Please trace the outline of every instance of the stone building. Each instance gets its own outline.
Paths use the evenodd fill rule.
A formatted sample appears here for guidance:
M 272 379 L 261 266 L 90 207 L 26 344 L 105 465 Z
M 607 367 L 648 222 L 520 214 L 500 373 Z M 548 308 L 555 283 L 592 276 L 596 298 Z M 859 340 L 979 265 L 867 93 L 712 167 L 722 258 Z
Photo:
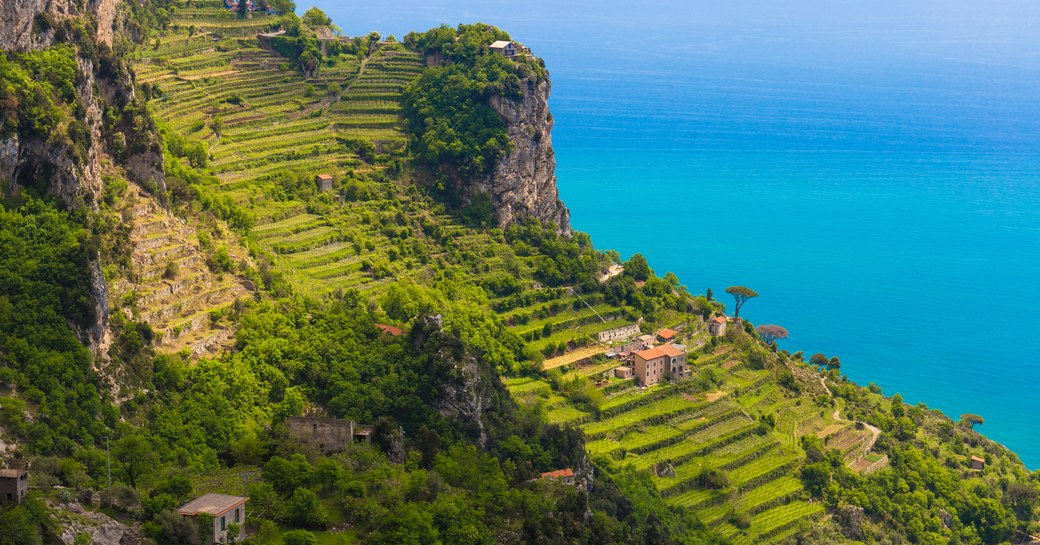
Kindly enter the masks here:
M 20 504 L 24 501 L 28 488 L 28 468 L 13 468 L 11 469 L 0 469 L 0 503 Z
M 725 316 L 720 316 L 713 319 L 708 322 L 708 329 L 710 334 L 717 337 L 726 335 L 727 319 Z
M 597 332 L 597 340 L 602 343 L 627 339 L 640 333 L 639 324 L 631 324 L 621 327 L 612 329 L 605 331 Z
M 320 174 L 316 176 L 316 180 L 319 190 L 325 192 L 332 190 L 333 180 L 333 176 L 326 174 Z
M 981 470 L 985 468 L 985 460 L 978 456 L 973 456 L 969 457 L 971 458 L 969 464 L 971 469 L 976 470 Z
M 614 369 L 614 377 L 622 379 L 629 379 L 633 377 L 633 368 L 626 366 L 621 366 Z
M 290 438 L 304 445 L 315 449 L 323 453 L 331 453 L 343 451 L 350 444 L 355 441 L 367 441 L 371 432 L 371 426 L 357 425 L 354 421 L 333 418 L 313 417 L 289 417 L 287 420 L 288 434 Z
M 188 518 L 194 518 L 202 514 L 211 516 L 213 528 L 212 535 L 207 531 L 204 536 L 204 545 L 229 543 L 228 529 L 232 525 L 244 526 L 246 518 L 245 505 L 249 498 L 219 494 L 208 493 L 180 507 L 178 513 L 182 516 Z

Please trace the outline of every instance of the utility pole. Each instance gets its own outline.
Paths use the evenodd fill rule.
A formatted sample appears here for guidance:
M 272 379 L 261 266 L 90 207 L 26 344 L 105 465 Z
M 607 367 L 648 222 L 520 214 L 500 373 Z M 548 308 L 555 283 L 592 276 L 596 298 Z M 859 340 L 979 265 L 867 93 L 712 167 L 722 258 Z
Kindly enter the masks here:
M 111 475 L 111 464 L 110 441 L 110 434 L 106 436 L 107 465 L 107 479 L 108 489 L 110 489 L 112 484 Z

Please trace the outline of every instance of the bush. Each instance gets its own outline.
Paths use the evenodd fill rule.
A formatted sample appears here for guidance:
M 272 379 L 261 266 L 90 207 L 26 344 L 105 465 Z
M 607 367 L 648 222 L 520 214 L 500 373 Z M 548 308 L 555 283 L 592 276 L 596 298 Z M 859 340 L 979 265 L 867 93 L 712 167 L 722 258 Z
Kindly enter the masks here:
M 283 534 L 283 541 L 284 545 L 316 545 L 317 539 L 313 533 L 305 530 L 292 530 Z
M 111 487 L 101 492 L 102 503 L 120 510 L 129 511 L 137 508 L 140 504 L 140 494 L 132 487 L 120 484 L 116 484 Z
M 697 478 L 699 484 L 704 488 L 710 490 L 718 490 L 726 488 L 729 484 L 729 479 L 725 472 L 715 468 L 709 467 L 703 467 Z
M 290 523 L 300 526 L 316 528 L 321 528 L 325 527 L 328 521 L 328 514 L 325 508 L 320 502 L 316 494 L 308 488 L 297 488 L 288 503 L 287 508 L 287 516 Z

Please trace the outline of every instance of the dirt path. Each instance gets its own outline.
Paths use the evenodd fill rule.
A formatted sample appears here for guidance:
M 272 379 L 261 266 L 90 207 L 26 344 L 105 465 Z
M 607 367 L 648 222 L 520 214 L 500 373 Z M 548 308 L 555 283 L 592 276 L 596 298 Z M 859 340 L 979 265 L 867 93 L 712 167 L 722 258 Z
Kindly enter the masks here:
M 837 421 L 859 423 L 872 432 L 872 436 L 870 440 L 866 445 L 865 452 L 870 452 L 878 439 L 881 432 L 880 429 L 872 425 L 862 421 L 850 421 L 841 417 L 840 412 L 841 409 L 840 404 L 835 410 L 832 417 Z M 819 381 L 831 399 L 834 400 L 834 396 L 827 385 L 824 378 L 820 376 Z
M 600 277 L 599 282 L 605 284 L 612 278 L 619 275 L 624 271 L 624 267 L 620 265 L 616 264 L 612 264 L 604 275 Z
M 364 74 L 368 63 L 378 50 L 372 54 L 364 58 L 361 63 L 355 77 L 339 94 L 328 96 L 317 103 L 307 107 L 299 112 L 288 116 L 293 120 L 298 120 L 318 110 L 323 110 L 329 107 L 333 102 L 337 102 L 350 91 L 355 83 L 359 81 Z

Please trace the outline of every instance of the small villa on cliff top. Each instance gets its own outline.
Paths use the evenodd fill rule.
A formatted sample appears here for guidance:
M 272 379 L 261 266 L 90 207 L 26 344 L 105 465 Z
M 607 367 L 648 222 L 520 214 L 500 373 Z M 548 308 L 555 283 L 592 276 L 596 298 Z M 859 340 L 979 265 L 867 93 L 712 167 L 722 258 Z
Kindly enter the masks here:
M 509 58 L 517 56 L 518 52 L 518 48 L 515 43 L 508 41 L 496 41 L 489 46 L 492 53 L 499 54 Z

